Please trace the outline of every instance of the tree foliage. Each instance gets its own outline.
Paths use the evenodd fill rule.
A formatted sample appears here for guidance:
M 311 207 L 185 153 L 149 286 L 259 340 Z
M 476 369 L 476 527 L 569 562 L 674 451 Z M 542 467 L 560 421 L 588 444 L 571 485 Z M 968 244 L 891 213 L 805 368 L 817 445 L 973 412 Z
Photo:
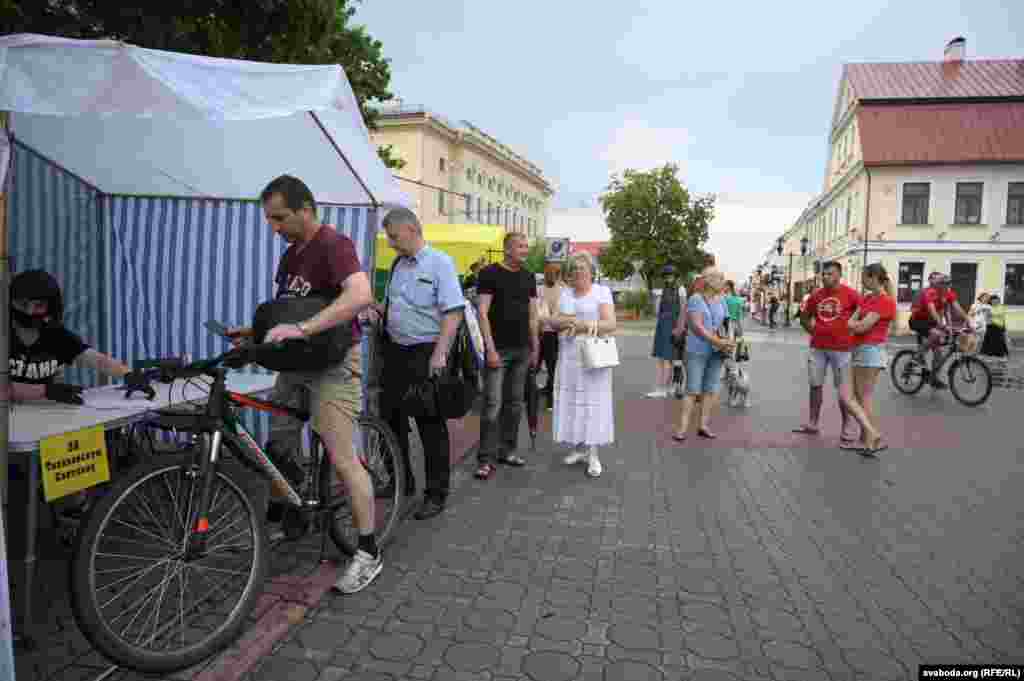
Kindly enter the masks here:
M 218 57 L 280 63 L 339 64 L 344 68 L 368 127 L 374 129 L 378 114 L 375 105 L 392 99 L 390 62 L 383 56 L 383 45 L 369 34 L 365 26 L 353 22 L 356 0 L 186 0 L 179 2 L 144 0 L 128 3 L 118 0 L 0 0 L 0 33 L 39 33 L 79 39 L 115 39 L 143 47 Z M 387 166 L 397 169 L 405 166 L 389 146 L 378 151 Z
M 708 239 L 710 223 L 714 216 L 714 196 L 693 197 L 677 178 L 678 165 L 667 165 L 647 171 L 626 170 L 621 177 L 615 174 L 599 200 L 612 238 L 600 258 L 600 266 L 609 278 L 623 280 L 639 272 L 649 291 L 653 289 L 663 267 L 672 263 L 680 276 L 701 269 L 707 256 L 702 248 Z M 633 263 L 637 261 L 642 262 L 638 271 Z
M 537 239 L 531 246 L 525 264 L 525 268 L 534 274 L 543 273 L 545 265 L 547 250 L 545 239 Z

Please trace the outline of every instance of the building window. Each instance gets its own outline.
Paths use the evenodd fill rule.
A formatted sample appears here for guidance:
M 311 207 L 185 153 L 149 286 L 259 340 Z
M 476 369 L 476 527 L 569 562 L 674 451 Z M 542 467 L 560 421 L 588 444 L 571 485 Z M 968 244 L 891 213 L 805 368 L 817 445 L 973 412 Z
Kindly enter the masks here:
M 911 303 L 922 288 L 923 275 L 925 264 L 924 262 L 901 262 L 899 265 L 899 271 L 897 297 L 897 302 L 902 303 Z
M 853 198 L 852 196 L 848 196 L 847 200 L 845 220 L 845 226 L 848 233 L 851 225 Z
M 467 169 L 466 173 L 466 177 L 467 181 L 471 183 L 473 180 L 473 170 L 471 169 Z
M 983 184 L 976 182 L 956 183 L 956 201 L 955 224 L 980 224 Z
M 478 186 L 482 188 L 484 183 L 484 180 L 483 175 L 479 175 L 478 174 L 477 179 Z
M 440 158 L 439 161 L 439 171 L 441 172 L 445 172 L 446 168 L 446 163 L 444 158 Z
M 473 199 L 471 195 L 467 194 L 465 195 L 466 207 L 465 211 L 466 213 L 466 220 L 469 221 L 472 219 L 472 215 Z
M 483 223 L 483 204 L 482 199 L 479 195 L 477 198 L 477 222 Z
M 928 224 L 928 208 L 930 193 L 930 183 L 904 183 L 903 188 L 902 223 L 924 225 Z
M 438 190 L 438 210 L 439 214 L 444 215 L 445 213 L 445 192 Z
M 1008 184 L 1008 194 L 1006 223 L 1009 225 L 1024 225 L 1024 182 L 1012 182 Z
M 486 224 L 492 224 L 492 203 L 488 201 L 487 205 Z
M 488 189 L 492 192 L 495 188 L 495 182 L 493 178 L 489 180 L 488 181 Z
M 1005 265 L 1004 286 L 1004 296 L 1003 302 L 1007 305 L 1024 306 L 1024 263 L 1008 263 Z

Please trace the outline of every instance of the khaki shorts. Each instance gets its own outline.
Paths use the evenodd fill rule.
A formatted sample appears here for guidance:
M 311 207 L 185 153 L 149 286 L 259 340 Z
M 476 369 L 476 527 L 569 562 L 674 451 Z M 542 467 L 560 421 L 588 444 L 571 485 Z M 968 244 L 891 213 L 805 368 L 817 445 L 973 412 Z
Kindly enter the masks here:
M 282 372 L 278 374 L 272 393 L 271 400 L 298 407 L 309 407 L 313 428 L 325 440 L 329 440 L 331 432 L 350 440 L 356 419 L 362 410 L 362 375 L 360 346 L 357 344 L 352 348 L 344 361 L 324 371 L 318 372 Z M 302 425 L 288 417 L 272 415 L 271 420 L 272 439 L 275 432 L 299 430 Z

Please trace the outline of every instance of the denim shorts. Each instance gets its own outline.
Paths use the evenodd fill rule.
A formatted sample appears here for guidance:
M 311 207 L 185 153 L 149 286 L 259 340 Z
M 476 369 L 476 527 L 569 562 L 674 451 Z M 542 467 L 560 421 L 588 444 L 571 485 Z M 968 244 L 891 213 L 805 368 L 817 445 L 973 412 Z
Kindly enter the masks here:
M 853 352 L 852 359 L 852 367 L 873 368 L 885 369 L 888 365 L 888 360 L 887 351 L 884 345 L 878 344 L 863 344 L 856 347 Z
M 823 387 L 829 366 L 832 370 L 834 385 L 838 388 L 846 379 L 846 370 L 850 365 L 851 353 L 847 351 L 828 350 L 816 348 L 811 348 L 807 359 L 810 386 L 815 387 Z
M 692 395 L 717 393 L 720 388 L 724 357 L 717 353 L 686 353 L 686 393 Z

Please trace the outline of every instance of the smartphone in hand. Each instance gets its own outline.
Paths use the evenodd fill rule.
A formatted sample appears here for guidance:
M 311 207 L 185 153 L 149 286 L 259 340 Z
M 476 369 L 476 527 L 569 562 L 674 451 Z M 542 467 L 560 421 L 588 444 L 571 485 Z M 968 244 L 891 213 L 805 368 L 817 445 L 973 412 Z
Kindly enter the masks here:
M 229 333 L 229 328 L 218 321 L 210 320 L 204 323 L 204 327 L 209 331 L 214 334 L 230 340 L 233 338 Z

